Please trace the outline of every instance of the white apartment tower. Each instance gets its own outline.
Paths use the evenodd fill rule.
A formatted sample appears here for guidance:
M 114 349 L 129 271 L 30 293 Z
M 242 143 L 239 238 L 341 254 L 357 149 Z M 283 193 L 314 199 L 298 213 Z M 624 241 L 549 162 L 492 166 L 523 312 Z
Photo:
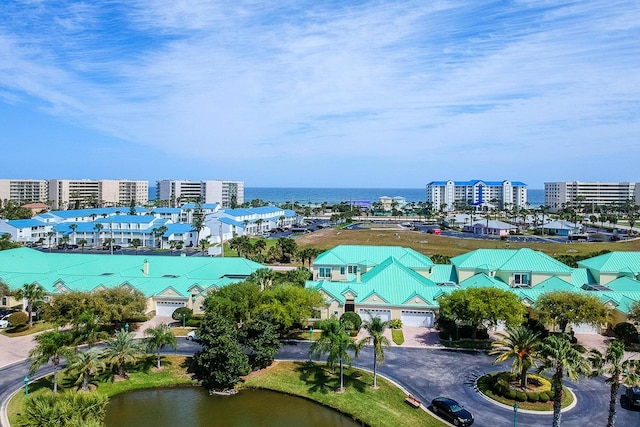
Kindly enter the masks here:
M 244 181 L 228 181 L 220 180 L 198 181 L 164 180 L 157 181 L 156 196 L 157 200 L 167 200 L 174 207 L 179 206 L 184 202 L 197 200 L 204 204 L 217 203 L 226 208 L 244 204 Z
M 48 199 L 48 180 L 20 179 L 0 179 L 0 200 L 9 200 L 21 204 L 32 202 L 36 202 L 47 203 Z
M 133 199 L 137 205 L 144 205 L 148 203 L 148 181 L 116 180 L 89 180 L 87 179 L 79 180 L 53 179 L 49 181 L 49 199 L 52 209 L 67 209 L 72 208 L 78 203 L 82 207 L 127 206 Z
M 450 181 L 433 181 L 427 184 L 426 189 L 427 194 L 426 201 L 432 204 L 432 209 L 450 211 L 454 210 L 460 206 L 472 206 L 478 208 L 489 205 L 496 205 L 502 209 L 514 206 L 525 208 L 527 204 L 527 185 L 521 182 L 513 181 L 484 181 L 480 180 L 464 181 Z
M 545 205 L 549 207 L 552 212 L 559 210 L 566 204 L 576 207 L 581 204 L 598 205 L 621 204 L 631 199 L 635 200 L 635 204 L 640 204 L 640 193 L 638 184 L 629 182 L 587 182 L 573 181 L 571 182 L 544 182 L 545 190 L 544 195 Z

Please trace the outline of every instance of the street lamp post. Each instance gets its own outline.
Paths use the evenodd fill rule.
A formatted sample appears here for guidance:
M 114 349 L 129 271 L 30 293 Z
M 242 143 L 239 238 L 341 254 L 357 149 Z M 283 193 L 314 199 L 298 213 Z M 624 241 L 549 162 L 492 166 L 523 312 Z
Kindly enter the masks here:
M 182 327 L 185 328 L 185 322 L 186 314 L 184 313 L 182 313 Z
M 310 327 L 309 332 L 309 338 L 310 346 L 312 345 L 313 339 L 313 327 Z M 312 363 L 311 354 L 311 350 L 309 353 L 309 362 L 308 360 L 309 365 L 312 365 L 313 361 Z
M 514 419 L 513 423 L 514 427 L 517 427 L 517 417 L 518 407 L 518 403 L 514 403 L 513 407 L 514 411 Z
M 28 398 L 29 393 L 28 389 L 29 379 L 26 375 L 24 379 L 25 393 L 25 397 Z
M 128 321 L 125 325 L 125 330 L 128 334 L 130 326 L 128 323 Z

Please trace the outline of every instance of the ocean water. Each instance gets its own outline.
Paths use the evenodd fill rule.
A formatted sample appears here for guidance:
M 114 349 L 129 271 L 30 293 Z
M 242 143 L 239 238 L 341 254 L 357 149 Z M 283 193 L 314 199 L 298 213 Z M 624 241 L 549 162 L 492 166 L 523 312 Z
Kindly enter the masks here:
M 404 197 L 409 202 L 418 202 L 426 200 L 426 188 L 308 188 L 286 187 L 245 187 L 245 202 L 257 199 L 276 204 L 291 202 L 318 204 L 325 202 L 329 204 L 352 201 L 365 201 L 374 202 L 383 196 L 393 197 L 398 196 Z M 544 189 L 528 189 L 527 197 L 531 207 L 538 207 L 544 203 Z M 149 187 L 149 200 L 155 199 L 155 187 Z

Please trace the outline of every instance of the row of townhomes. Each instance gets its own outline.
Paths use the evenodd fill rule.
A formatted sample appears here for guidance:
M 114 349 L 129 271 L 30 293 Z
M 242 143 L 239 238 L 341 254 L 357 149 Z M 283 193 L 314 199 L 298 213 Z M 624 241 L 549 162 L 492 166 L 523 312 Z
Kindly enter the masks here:
M 526 306 L 532 306 L 544 292 L 559 290 L 590 293 L 613 309 L 612 324 L 624 321 L 632 305 L 640 299 L 640 252 L 613 252 L 579 262 L 579 268 L 572 268 L 541 252 L 528 249 L 480 249 L 452 258 L 448 265 L 433 264 L 430 258 L 411 249 L 398 247 L 358 246 L 343 245 L 319 255 L 313 265 L 313 281 L 308 282 L 308 286 L 320 290 L 327 304 L 320 311 L 320 317 L 325 318 L 348 311 L 355 311 L 365 319 L 372 315 L 387 319 L 401 319 L 404 325 L 433 327 L 437 314 L 439 297 L 454 290 L 475 287 L 494 287 L 514 292 Z M 586 325 L 572 325 L 574 332 L 597 333 L 599 329 Z
M 199 239 L 205 239 L 211 244 L 243 235 L 257 235 L 278 227 L 290 227 L 302 219 L 293 211 L 271 206 L 241 209 L 224 209 L 218 204 L 200 204 L 188 203 L 179 208 L 153 208 L 135 207 L 135 215 L 129 215 L 129 208 L 103 208 L 54 211 L 38 214 L 30 219 L 18 220 L 0 220 L 0 234 L 9 233 L 12 241 L 27 244 L 39 243 L 46 247 L 63 242 L 74 244 L 80 242 L 89 247 L 99 246 L 107 241 L 126 247 L 137 241 L 138 246 L 169 248 L 172 242 L 179 241 L 184 246 L 198 246 Z M 192 226 L 196 213 L 203 217 L 203 229 L 195 230 Z
M 602 302 L 613 309 L 612 324 L 625 320 L 633 304 L 640 300 L 640 252 L 613 252 L 579 262 L 577 268 L 572 268 L 540 252 L 529 249 L 480 249 L 452 258 L 450 264 L 434 264 L 429 257 L 404 247 L 357 246 L 341 245 L 318 256 L 312 266 L 313 279 L 307 282 L 307 287 L 317 289 L 324 297 L 325 305 L 318 308 L 317 319 L 338 316 L 347 311 L 359 313 L 365 319 L 375 315 L 384 319 L 401 319 L 404 325 L 432 327 L 437 316 L 439 297 L 454 290 L 476 287 L 493 287 L 514 292 L 526 306 L 532 306 L 544 292 L 560 290 L 596 295 Z M 91 291 L 120 286 L 140 290 L 148 299 L 147 311 L 159 315 L 170 315 L 177 307 L 186 306 L 200 314 L 206 293 L 247 278 L 263 265 L 240 258 L 180 257 L 124 255 L 108 255 L 42 252 L 28 248 L 0 251 L 0 280 L 8 284 L 11 289 L 17 289 L 25 283 L 37 283 L 44 287 L 48 298 L 70 291 Z M 574 332 L 597 333 L 599 329 L 586 325 L 572 325 Z M 7 306 L 21 303 L 5 296 L 0 305 Z

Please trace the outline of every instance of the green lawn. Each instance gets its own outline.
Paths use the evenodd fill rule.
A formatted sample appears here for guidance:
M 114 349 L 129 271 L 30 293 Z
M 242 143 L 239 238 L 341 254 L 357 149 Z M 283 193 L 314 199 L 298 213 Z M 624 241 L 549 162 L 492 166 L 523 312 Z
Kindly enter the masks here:
M 11 337 L 16 337 L 28 335 L 48 330 L 53 328 L 52 324 L 41 321 L 34 322 L 32 329 L 27 325 L 19 326 L 6 329 L 1 332 L 4 335 Z
M 316 363 L 311 366 L 304 362 L 277 362 L 269 368 L 249 376 L 244 383 L 244 387 L 269 389 L 307 398 L 345 413 L 369 426 L 397 426 L 401 425 L 422 426 L 443 426 L 444 424 L 424 410 L 411 407 L 405 402 L 406 394 L 394 385 L 379 376 L 377 381 L 379 388 L 375 390 L 371 388 L 372 374 L 368 372 L 346 367 L 344 372 L 345 389 L 344 393 L 335 393 L 339 386 L 339 376 L 329 373 L 326 365 Z
M 163 369 L 157 372 L 154 368 L 156 359 L 154 355 L 144 358 L 135 370 L 131 369 L 129 378 L 123 381 L 113 382 L 109 374 L 91 383 L 97 386 L 95 392 L 110 396 L 132 390 L 183 385 L 196 384 L 187 371 L 192 359 L 182 356 L 162 356 Z M 12 426 L 17 426 L 19 421 L 19 414 L 25 404 L 25 394 L 21 391 L 10 400 L 8 407 L 8 416 Z M 47 376 L 29 385 L 29 391 L 30 395 L 44 392 L 53 388 L 53 376 Z M 63 391 L 76 388 L 73 384 L 76 378 L 65 375 L 63 370 L 59 376 L 59 390 Z
M 402 345 L 405 341 L 403 333 L 404 332 L 400 329 L 392 329 L 391 333 L 393 342 L 397 345 Z

